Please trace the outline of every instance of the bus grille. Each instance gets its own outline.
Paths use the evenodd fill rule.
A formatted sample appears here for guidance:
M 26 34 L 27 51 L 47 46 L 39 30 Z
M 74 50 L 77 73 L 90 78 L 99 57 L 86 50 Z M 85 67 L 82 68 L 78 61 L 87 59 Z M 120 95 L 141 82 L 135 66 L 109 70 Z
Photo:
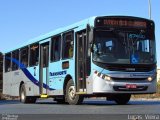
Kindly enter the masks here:
M 148 88 L 148 86 L 137 86 L 137 88 L 133 89 L 128 89 L 124 86 L 113 86 L 113 89 L 116 91 L 146 91 Z
M 148 79 L 146 78 L 120 78 L 112 77 L 112 80 L 118 80 L 116 81 L 123 80 L 130 81 L 131 80 L 136 81 L 140 81 L 143 80 L 141 81 Z
M 112 65 L 114 66 L 106 66 L 106 70 L 107 69 L 111 71 L 117 71 L 130 72 L 148 72 L 153 70 L 154 68 L 155 70 L 155 66 L 118 66 L 120 65 L 116 66 Z

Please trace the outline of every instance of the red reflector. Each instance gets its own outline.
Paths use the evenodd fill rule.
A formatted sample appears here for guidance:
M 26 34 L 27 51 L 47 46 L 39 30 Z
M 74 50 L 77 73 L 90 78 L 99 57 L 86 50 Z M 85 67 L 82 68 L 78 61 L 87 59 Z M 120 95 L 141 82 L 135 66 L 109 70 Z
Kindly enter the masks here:
M 136 89 L 137 87 L 137 85 L 135 84 L 126 84 L 126 88 L 129 89 Z
M 79 78 L 79 80 L 84 80 L 81 78 Z

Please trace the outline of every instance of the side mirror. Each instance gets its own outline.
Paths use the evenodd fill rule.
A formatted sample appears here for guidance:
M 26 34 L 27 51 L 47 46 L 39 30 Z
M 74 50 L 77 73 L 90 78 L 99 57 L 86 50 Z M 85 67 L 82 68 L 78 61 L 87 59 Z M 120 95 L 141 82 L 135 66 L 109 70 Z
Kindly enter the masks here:
M 92 43 L 91 45 L 90 43 L 91 48 L 90 46 L 90 51 L 93 53 L 94 52 L 93 47 Z

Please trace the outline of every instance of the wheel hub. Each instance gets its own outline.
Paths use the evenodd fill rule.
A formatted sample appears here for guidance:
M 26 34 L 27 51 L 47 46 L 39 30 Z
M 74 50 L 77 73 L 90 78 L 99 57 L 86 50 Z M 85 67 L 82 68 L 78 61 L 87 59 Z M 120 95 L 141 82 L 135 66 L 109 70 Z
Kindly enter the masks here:
M 25 99 L 24 90 L 21 94 L 21 99 L 24 100 Z
M 76 95 L 75 92 L 75 87 L 74 86 L 70 86 L 69 89 L 69 97 L 72 101 L 74 99 Z

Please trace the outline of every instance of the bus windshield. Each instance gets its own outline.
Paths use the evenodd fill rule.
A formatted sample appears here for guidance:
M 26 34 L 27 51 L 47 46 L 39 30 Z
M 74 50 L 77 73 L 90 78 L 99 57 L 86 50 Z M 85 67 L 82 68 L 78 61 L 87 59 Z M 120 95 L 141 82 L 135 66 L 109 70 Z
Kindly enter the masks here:
M 140 30 L 124 31 L 120 30 L 114 31 L 96 30 L 95 33 L 95 35 L 93 47 L 93 60 L 97 62 L 106 63 L 125 64 L 151 64 L 155 62 L 155 42 L 154 38 L 152 34 L 148 34 L 148 32 L 144 30 Z

